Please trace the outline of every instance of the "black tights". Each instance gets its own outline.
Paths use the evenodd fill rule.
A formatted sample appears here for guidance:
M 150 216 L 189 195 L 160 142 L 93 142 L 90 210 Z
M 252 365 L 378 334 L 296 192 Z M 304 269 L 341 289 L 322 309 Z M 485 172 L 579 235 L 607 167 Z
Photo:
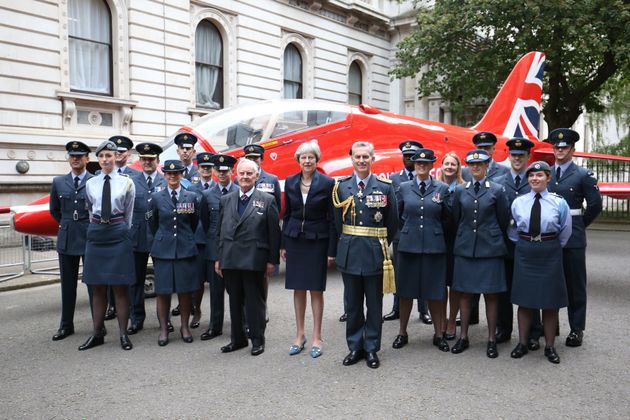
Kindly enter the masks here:
M 556 332 L 558 321 L 558 309 L 542 309 L 542 320 L 546 344 L 547 347 L 554 347 Z M 534 309 L 518 306 L 519 343 L 526 345 L 529 337 L 532 321 Z
M 495 341 L 496 328 L 498 316 L 498 294 L 483 294 L 486 308 L 486 316 L 488 327 L 488 341 Z M 472 304 L 471 300 L 473 295 L 471 294 L 462 292 L 460 296 L 461 331 L 460 336 L 462 338 L 468 338 L 468 329 L 470 324 L 471 310 Z

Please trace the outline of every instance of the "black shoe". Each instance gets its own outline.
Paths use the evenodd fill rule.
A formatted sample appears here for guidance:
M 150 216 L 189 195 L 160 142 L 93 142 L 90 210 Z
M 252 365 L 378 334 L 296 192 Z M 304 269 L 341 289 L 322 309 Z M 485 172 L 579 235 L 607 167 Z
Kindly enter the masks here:
M 200 337 L 201 340 L 204 341 L 209 340 L 222 335 L 222 332 L 220 331 L 216 331 L 209 329 L 203 333 Z
M 510 332 L 506 330 L 502 330 L 497 333 L 495 337 L 496 343 L 502 343 L 507 342 L 511 340 L 511 330 Z
M 432 319 L 429 313 L 423 312 L 422 311 L 419 315 L 419 321 L 426 325 L 431 325 L 432 323 Z
M 104 337 L 100 336 L 96 336 L 92 335 L 81 345 L 78 348 L 79 351 L 87 350 L 100 345 L 104 344 Z
M 456 333 L 451 334 L 447 333 L 445 333 L 444 336 L 445 339 L 449 341 L 454 340 L 456 337 Z
M 348 366 L 356 364 L 357 362 L 365 357 L 365 352 L 362 350 L 358 350 L 356 351 L 352 351 L 344 358 L 343 362 L 342 362 L 344 366 Z
M 244 343 L 237 344 L 233 343 L 229 343 L 228 345 L 221 347 L 221 352 L 223 353 L 227 353 L 235 351 L 244 348 L 248 346 L 248 342 L 244 342 Z
M 194 340 L 192 335 L 188 336 L 184 336 L 182 331 L 180 331 L 180 335 L 184 343 L 192 343 Z
M 260 344 L 262 345 L 254 346 L 252 347 L 251 351 L 251 355 L 253 356 L 257 356 L 263 353 L 264 351 L 264 345 Z
M 167 326 L 167 330 L 169 333 L 174 332 L 174 328 L 170 320 L 169 319 Z
M 452 354 L 457 354 L 461 353 L 466 350 L 469 346 L 469 340 L 466 338 L 459 338 L 456 343 L 451 349 Z
M 408 335 L 397 335 L 392 345 L 393 349 L 399 349 L 403 347 L 407 344 L 408 344 Z
M 103 319 L 107 320 L 111 320 L 115 318 L 116 318 L 117 314 L 115 308 L 116 307 L 108 307 L 106 311 L 105 318 Z
M 143 329 L 143 323 L 139 322 L 141 323 L 132 323 L 130 327 L 127 330 L 127 334 L 130 335 L 134 335 L 136 334 Z
M 124 334 L 126 335 L 121 336 L 120 339 L 121 348 L 124 350 L 130 350 L 134 347 L 133 346 L 128 336 L 129 335 Z
M 440 336 L 434 335 L 433 338 L 433 345 L 437 347 L 438 347 L 438 349 L 444 352 L 449 352 L 450 349 L 445 337 L 444 336 Z
M 367 366 L 373 369 L 375 369 L 379 367 L 380 366 L 380 362 L 376 352 L 367 352 L 366 361 Z
M 344 313 L 340 316 L 339 321 L 340 322 L 346 322 L 347 320 L 347 315 L 348 314 Z
M 383 316 L 383 320 L 386 321 L 398 320 L 399 318 L 399 312 L 397 311 L 391 311 L 391 312 Z
M 527 349 L 533 351 L 535 351 L 539 349 L 540 347 L 539 339 L 529 338 L 527 344 Z
M 488 358 L 497 358 L 499 355 L 497 348 L 497 344 L 496 341 L 488 341 L 487 346 L 487 351 L 486 353 Z
M 547 358 L 551 363 L 558 364 L 560 363 L 560 359 L 554 347 L 545 347 L 544 353 Z
M 528 353 L 528 347 L 525 345 L 519 342 L 516 346 L 512 351 L 510 355 L 511 357 L 516 359 L 521 358 Z
M 583 337 L 583 331 L 579 330 L 571 330 L 570 334 L 567 336 L 566 341 L 566 346 L 573 347 L 578 347 L 582 345 Z
M 180 314 L 180 312 L 179 303 L 176 307 L 171 310 L 171 315 L 174 316 L 179 316 Z
M 195 329 L 199 327 L 200 326 L 201 312 L 200 310 L 196 310 L 195 314 L 194 314 L 192 319 L 190 323 L 190 328 Z
M 58 329 L 57 333 L 53 335 L 52 340 L 53 341 L 57 341 L 62 340 L 67 337 L 74 334 L 74 328 L 61 328 L 59 329 Z
M 169 341 L 168 334 L 167 337 L 164 339 L 158 338 L 158 345 L 162 347 L 168 345 Z

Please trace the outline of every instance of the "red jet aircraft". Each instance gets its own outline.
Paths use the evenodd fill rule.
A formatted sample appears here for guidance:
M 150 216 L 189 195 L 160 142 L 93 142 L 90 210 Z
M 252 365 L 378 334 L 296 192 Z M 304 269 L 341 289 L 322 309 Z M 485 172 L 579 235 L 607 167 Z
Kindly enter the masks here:
M 177 132 L 193 132 L 199 139 L 197 151 L 223 152 L 240 158 L 243 146 L 259 142 L 266 150 L 263 167 L 280 178 L 282 186 L 285 178 L 299 170 L 293 156 L 297 148 L 304 141 L 316 140 L 322 151 L 322 158 L 317 166 L 319 170 L 331 176 L 342 176 L 353 172 L 348 150 L 354 141 L 365 140 L 374 144 L 375 152 L 374 173 L 386 176 L 402 169 L 401 153 L 397 146 L 404 140 L 415 139 L 435 152 L 439 160 L 447 152 L 454 151 L 462 158 L 473 146 L 471 138 L 479 131 L 494 132 L 498 138 L 494 159 L 499 162 L 507 161 L 508 151 L 505 142 L 513 137 L 524 137 L 536 142 L 530 160 L 545 160 L 553 164 L 552 146 L 539 140 L 538 132 L 543 84 L 544 53 L 531 51 L 520 59 L 481 120 L 471 128 L 459 127 L 382 111 L 369 105 L 354 106 L 310 100 L 274 100 L 243 104 L 216 112 L 194 121 Z M 24 233 L 56 236 L 58 227 L 48 210 L 47 195 L 26 206 L 0 207 L 0 213 L 14 212 L 13 223 L 16 230 Z M 600 183 L 601 193 L 617 198 L 630 198 L 630 183 Z M 176 133 L 165 143 L 161 161 L 178 158 L 173 140 Z M 574 156 L 614 160 L 630 161 L 628 157 L 576 152 Z

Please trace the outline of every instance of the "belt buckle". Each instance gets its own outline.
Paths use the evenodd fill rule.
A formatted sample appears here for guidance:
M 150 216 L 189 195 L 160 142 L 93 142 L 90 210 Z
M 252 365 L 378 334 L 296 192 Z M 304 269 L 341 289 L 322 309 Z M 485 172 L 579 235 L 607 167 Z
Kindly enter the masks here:
M 105 220 L 107 219 L 101 219 L 100 222 L 100 224 L 110 224 L 111 222 L 111 220 L 109 219 Z
M 530 241 L 533 242 L 542 242 L 542 238 L 541 234 L 539 234 L 535 236 L 530 236 Z
M 79 219 L 77 210 L 74 210 L 73 215 L 73 217 L 72 215 L 74 221 L 78 221 Z

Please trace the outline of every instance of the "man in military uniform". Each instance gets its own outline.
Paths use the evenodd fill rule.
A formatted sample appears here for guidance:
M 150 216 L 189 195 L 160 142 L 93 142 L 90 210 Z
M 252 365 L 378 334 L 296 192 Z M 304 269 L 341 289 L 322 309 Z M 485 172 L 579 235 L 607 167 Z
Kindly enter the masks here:
M 127 166 L 128 161 L 130 153 L 130 151 L 133 147 L 133 142 L 127 137 L 120 135 L 109 137 L 109 141 L 115 143 L 117 148 L 115 160 L 116 171 L 120 174 L 135 175 L 139 174 L 141 172 Z
M 90 148 L 80 141 L 71 141 L 65 145 L 71 170 L 67 175 L 55 177 L 53 180 L 49 203 L 51 216 L 59 223 L 59 230 L 57 240 L 57 247 L 61 279 L 62 317 L 58 330 L 52 337 L 53 341 L 61 340 L 75 333 L 73 321 L 76 302 L 76 293 L 80 260 L 83 258 L 85 251 L 87 230 L 89 223 L 89 216 L 86 205 L 85 188 L 86 181 L 93 176 L 85 169 L 89 159 Z M 91 291 L 88 286 L 88 290 L 91 304 Z
M 201 336 L 201 340 L 209 340 L 222 335 L 224 316 L 224 305 L 225 283 L 222 277 L 214 271 L 214 265 L 218 258 L 217 236 L 221 197 L 239 189 L 232 181 L 232 169 L 236 162 L 235 158 L 228 155 L 219 154 L 213 156 L 214 169 L 218 182 L 208 189 L 202 192 L 204 199 L 202 201 L 201 216 L 206 242 L 204 258 L 208 266 L 210 297 L 210 320 L 208 328 Z
M 390 176 L 393 185 L 396 192 L 398 192 L 401 182 L 412 180 L 416 177 L 414 162 L 411 159 L 419 149 L 424 148 L 420 142 L 413 140 L 408 140 L 400 143 L 399 147 L 402 153 L 404 169 Z M 419 318 L 424 324 L 432 325 L 432 319 L 428 312 L 426 301 L 417 299 L 418 306 Z M 383 320 L 387 321 L 399 319 L 399 301 L 398 296 L 394 293 L 394 300 L 391 312 L 383 316 Z M 400 232 L 397 232 L 392 244 L 394 259 L 394 267 L 397 268 L 397 251 Z
M 585 253 L 586 245 L 586 228 L 592 223 L 602 210 L 602 200 L 594 173 L 588 169 L 577 166 L 572 160 L 575 149 L 575 144 L 579 139 L 579 133 L 567 128 L 559 128 L 551 132 L 548 141 L 553 144 L 553 150 L 555 158 L 551 181 L 547 189 L 563 197 L 569 205 L 572 218 L 572 235 L 563 250 L 563 265 L 568 295 L 568 316 L 571 331 L 566 339 L 566 345 L 572 347 L 581 346 L 585 327 L 587 298 L 586 287 L 587 280 L 586 275 Z M 582 207 L 586 200 L 586 208 Z
M 523 138 L 511 138 L 506 144 L 509 149 L 509 155 L 510 167 L 509 171 L 501 180 L 506 192 L 510 207 L 515 198 L 521 195 L 528 193 L 531 189 L 527 180 L 526 171 L 531 149 L 534 145 L 533 141 Z M 507 291 L 503 293 L 499 294 L 497 328 L 496 335 L 496 343 L 502 343 L 510 340 L 513 329 L 513 306 L 511 300 L 511 289 L 514 265 L 514 243 L 509 240 L 505 240 L 508 250 L 508 255 L 505 260 Z
M 140 143 L 136 147 L 143 171 L 131 177 L 135 185 L 135 197 L 130 234 L 134 250 L 135 283 L 129 287 L 130 315 L 130 324 L 127 332 L 130 336 L 142 330 L 146 316 L 144 300 L 144 288 L 148 261 L 153 239 L 153 235 L 148 227 L 147 216 L 152 198 L 152 194 L 166 188 L 166 182 L 164 178 L 157 170 L 159 163 L 159 156 L 163 150 L 159 145 L 151 143 Z
M 199 139 L 193 134 L 184 132 L 175 136 L 174 142 L 177 146 L 177 153 L 181 161 L 185 165 L 184 178 L 193 183 L 195 183 L 199 181 L 198 167 L 193 164 L 193 158 L 196 152 L 195 145 Z
M 384 280 L 388 283 L 393 281 L 393 271 L 389 257 L 388 244 L 394 237 L 398 228 L 398 217 L 395 192 L 390 180 L 377 178 L 370 170 L 374 159 L 374 149 L 371 143 L 360 141 L 353 144 L 350 153 L 354 171 L 353 175 L 340 179 L 333 190 L 333 201 L 335 205 L 335 224 L 340 236 L 336 258 L 337 266 L 342 275 L 348 301 L 347 305 L 346 340 L 350 351 L 343 361 L 344 366 L 352 365 L 365 358 L 369 368 L 378 368 L 380 364 L 377 353 L 380 349 L 382 325 L 382 305 Z M 364 298 L 367 306 L 367 318 L 364 313 Z
M 473 136 L 472 140 L 475 148 L 487 151 L 491 158 L 486 176 L 486 177 L 492 181 L 498 182 L 500 177 L 502 177 L 508 174 L 509 170 L 506 166 L 499 164 L 492 158 L 495 151 L 497 140 L 496 136 L 492 133 L 488 132 L 479 132 Z M 469 168 L 467 167 L 462 169 L 462 178 L 466 181 L 471 181 L 472 179 Z

